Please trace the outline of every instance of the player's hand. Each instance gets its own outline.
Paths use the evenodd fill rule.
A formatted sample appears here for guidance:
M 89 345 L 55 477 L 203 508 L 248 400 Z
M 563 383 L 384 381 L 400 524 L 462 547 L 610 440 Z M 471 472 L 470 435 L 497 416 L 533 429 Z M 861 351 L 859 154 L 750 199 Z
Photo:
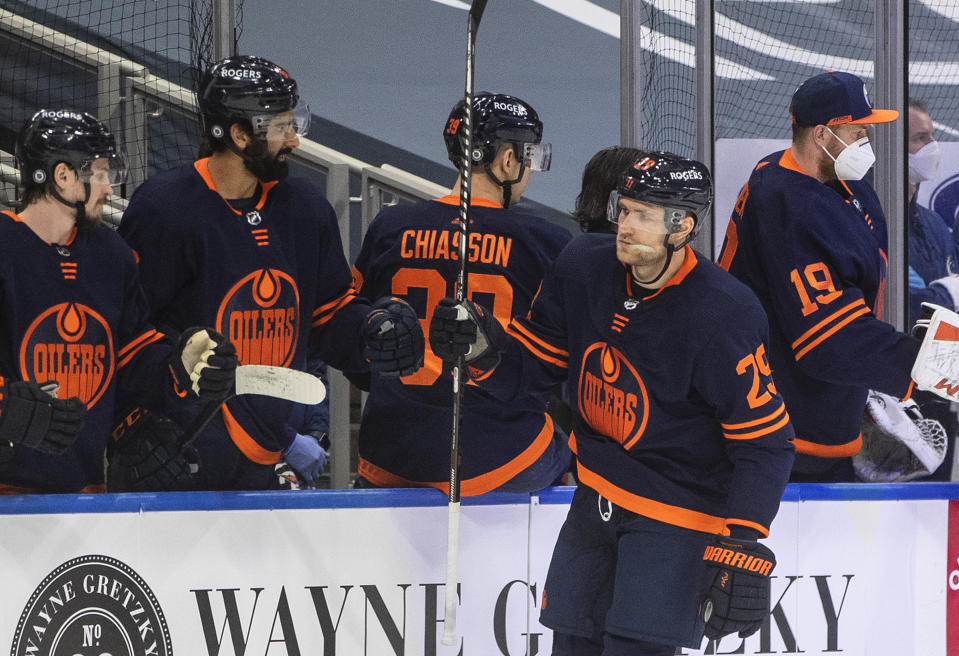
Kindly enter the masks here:
M 385 376 L 406 376 L 414 373 L 422 366 L 425 348 L 425 341 L 418 317 L 412 307 L 405 300 L 395 297 L 384 297 L 374 303 L 363 326 L 363 357 L 369 364 L 371 370 Z
M 297 433 L 293 441 L 283 454 L 284 458 L 297 474 L 299 481 L 309 487 L 314 487 L 320 475 L 326 466 L 329 456 L 328 451 L 322 447 L 317 439 L 311 435 L 305 435 Z
M 474 370 L 488 371 L 496 367 L 505 348 L 505 332 L 497 320 L 482 306 L 467 300 L 459 303 L 454 298 L 443 298 L 434 310 L 429 331 L 430 346 L 433 352 L 445 362 L 455 363 L 461 355 Z
M 718 639 L 733 632 L 744 638 L 756 632 L 770 612 L 770 575 L 776 563 L 775 556 L 769 548 L 755 540 L 716 535 L 714 542 L 706 547 L 703 558 L 706 563 L 709 588 L 704 608 L 705 636 L 711 639 Z
M 35 382 L 6 379 L 0 376 L 0 443 L 19 444 L 49 455 L 61 455 L 73 446 L 84 423 L 86 405 L 77 397 L 58 399 Z
M 220 334 L 210 329 L 195 327 L 186 330 L 180 335 L 175 353 L 172 359 L 172 368 L 178 384 L 183 389 L 191 390 L 200 397 L 207 400 L 225 400 L 233 393 L 238 362 L 235 346 Z
M 176 423 L 140 408 L 126 414 L 113 431 L 107 453 L 107 488 L 109 492 L 139 492 L 186 491 L 195 489 L 199 460 L 194 448 L 181 446 L 182 433 Z

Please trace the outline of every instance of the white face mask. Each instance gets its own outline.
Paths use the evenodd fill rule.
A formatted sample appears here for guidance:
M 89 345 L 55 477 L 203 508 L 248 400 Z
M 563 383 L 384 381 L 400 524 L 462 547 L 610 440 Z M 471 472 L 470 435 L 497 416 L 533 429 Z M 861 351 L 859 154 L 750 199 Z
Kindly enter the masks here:
M 938 141 L 931 141 L 916 152 L 908 154 L 909 174 L 909 179 L 910 183 L 915 184 L 933 179 L 937 176 L 940 162 L 940 151 Z
M 861 180 L 872 166 L 876 159 L 867 137 L 860 138 L 851 144 L 847 144 L 827 127 L 830 133 L 846 147 L 834 158 L 823 145 L 821 149 L 834 161 L 836 175 L 841 180 Z

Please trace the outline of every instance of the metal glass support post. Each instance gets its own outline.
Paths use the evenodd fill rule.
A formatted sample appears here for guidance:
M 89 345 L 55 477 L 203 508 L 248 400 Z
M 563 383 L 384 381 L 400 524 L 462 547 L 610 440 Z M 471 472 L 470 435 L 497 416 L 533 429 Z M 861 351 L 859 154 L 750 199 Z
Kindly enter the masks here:
M 696 0 L 696 30 L 695 83 L 696 97 L 695 158 L 707 165 L 710 171 L 714 173 L 714 0 Z M 715 224 L 713 219 L 714 208 L 711 208 L 709 215 L 700 219 L 706 222 L 706 227 L 700 231 L 692 243 L 693 247 L 713 259 L 716 240 L 721 240 L 723 236 L 714 234 Z
M 621 129 L 620 146 L 640 147 L 642 140 L 641 114 L 642 102 L 642 84 L 638 78 L 642 75 L 641 19 L 643 12 L 643 3 L 639 0 L 621 0 L 620 7 L 621 32 L 620 51 L 621 73 L 620 77 L 621 117 Z
M 236 13 L 235 0 L 213 0 L 212 8 L 214 27 L 214 41 L 213 46 L 215 59 L 219 60 L 236 54 Z
M 883 318 L 900 330 L 904 330 L 907 316 L 907 201 L 907 127 L 908 115 L 905 104 L 908 96 L 908 56 L 907 3 L 875 0 L 874 20 L 875 32 L 875 89 L 872 95 L 874 106 L 900 110 L 900 119 L 890 123 L 875 125 L 875 149 L 877 160 L 874 171 L 874 184 L 887 220 L 889 252 Z
M 350 417 L 350 383 L 340 371 L 329 367 L 327 371 L 327 381 L 329 386 L 330 434 L 332 445 L 332 452 L 330 462 L 330 488 L 341 489 L 349 487 L 350 479 L 352 447 Z M 337 216 L 341 239 L 345 250 L 349 253 L 350 241 L 349 165 L 342 163 L 330 165 L 327 171 L 326 196 L 330 201 Z

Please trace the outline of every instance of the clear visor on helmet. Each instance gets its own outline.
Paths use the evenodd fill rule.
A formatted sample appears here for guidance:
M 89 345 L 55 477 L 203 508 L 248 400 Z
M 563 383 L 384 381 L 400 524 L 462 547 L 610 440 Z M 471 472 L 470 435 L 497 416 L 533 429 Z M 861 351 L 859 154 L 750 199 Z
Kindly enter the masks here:
M 299 102 L 293 110 L 274 114 L 264 114 L 251 116 L 251 121 L 256 135 L 268 138 L 285 138 L 292 132 L 299 136 L 303 136 L 307 134 L 309 128 L 311 115 L 309 104 Z
M 551 143 L 532 143 L 526 142 L 520 144 L 523 155 L 523 162 L 526 167 L 533 171 L 549 171 L 551 162 Z
M 117 185 L 122 184 L 127 180 L 128 169 L 126 161 L 122 154 L 110 154 L 96 157 L 83 163 L 77 172 L 80 182 L 101 185 Z
M 614 224 L 621 224 L 628 220 L 634 221 L 637 229 L 654 234 L 665 235 L 680 231 L 682 227 L 682 221 L 687 215 L 687 211 L 676 208 L 670 208 L 621 195 L 616 189 L 610 193 L 607 209 L 607 219 Z

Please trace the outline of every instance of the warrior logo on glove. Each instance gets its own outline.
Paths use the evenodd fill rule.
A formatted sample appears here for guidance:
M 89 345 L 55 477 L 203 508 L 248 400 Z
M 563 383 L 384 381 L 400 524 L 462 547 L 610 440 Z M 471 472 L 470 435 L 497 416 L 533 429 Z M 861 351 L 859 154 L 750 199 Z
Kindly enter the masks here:
M 711 639 L 717 639 L 736 632 L 742 638 L 757 632 L 770 611 L 770 575 L 776 563 L 775 557 L 771 550 L 754 540 L 717 536 L 715 543 L 706 547 L 703 558 L 707 565 L 708 590 L 704 608 L 705 636 Z

